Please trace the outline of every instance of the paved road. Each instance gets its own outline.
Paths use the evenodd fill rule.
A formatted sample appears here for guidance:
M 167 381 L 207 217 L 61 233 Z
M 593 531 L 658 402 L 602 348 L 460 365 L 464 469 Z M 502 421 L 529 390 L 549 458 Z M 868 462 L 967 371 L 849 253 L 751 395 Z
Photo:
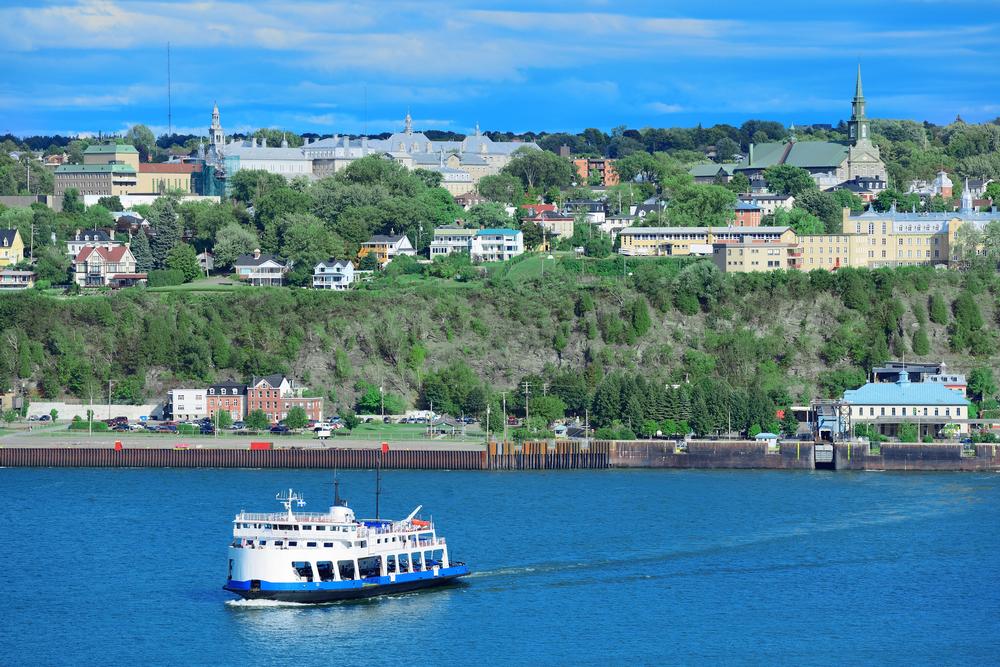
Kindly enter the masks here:
M 192 448 L 248 449 L 250 441 L 272 442 L 275 448 L 287 448 L 322 449 L 329 448 L 352 449 L 379 448 L 381 443 L 377 438 L 365 439 L 354 439 L 338 437 L 321 441 L 307 436 L 278 436 L 267 434 L 256 436 L 186 436 L 174 434 L 131 433 L 104 433 L 89 435 L 84 432 L 70 432 L 64 427 L 55 426 L 28 431 L 20 430 L 0 436 L 0 447 L 109 448 L 119 439 L 126 448 L 172 448 L 179 444 L 185 444 Z M 485 448 L 482 442 L 466 440 L 430 439 L 396 440 L 387 438 L 390 448 L 400 450 L 481 451 Z

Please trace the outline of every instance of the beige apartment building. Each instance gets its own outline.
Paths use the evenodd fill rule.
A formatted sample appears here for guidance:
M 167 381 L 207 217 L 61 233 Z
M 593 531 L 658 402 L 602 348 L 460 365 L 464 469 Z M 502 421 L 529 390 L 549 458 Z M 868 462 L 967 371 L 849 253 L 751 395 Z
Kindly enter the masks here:
M 54 174 L 54 195 L 59 200 L 68 189 L 76 189 L 81 196 L 86 195 L 111 196 L 128 194 L 135 191 L 138 183 L 139 156 L 137 151 L 132 145 L 109 144 L 90 146 L 84 151 L 83 164 L 64 164 L 56 167 Z
M 684 256 L 694 254 L 713 254 L 715 245 L 727 244 L 755 245 L 776 244 L 796 244 L 796 235 L 790 227 L 762 227 L 631 227 L 623 229 L 619 232 L 620 244 L 620 254 L 631 256 Z

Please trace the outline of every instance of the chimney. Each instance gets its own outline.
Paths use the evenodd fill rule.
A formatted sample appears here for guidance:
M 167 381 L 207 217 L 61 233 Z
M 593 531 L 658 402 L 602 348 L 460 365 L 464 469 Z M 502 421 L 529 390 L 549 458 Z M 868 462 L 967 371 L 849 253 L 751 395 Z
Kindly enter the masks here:
M 261 140 L 261 148 L 266 148 L 267 146 L 267 141 L 266 137 L 262 137 Z
M 261 255 L 261 252 L 259 248 L 254 250 L 253 255 L 254 259 L 259 259 Z

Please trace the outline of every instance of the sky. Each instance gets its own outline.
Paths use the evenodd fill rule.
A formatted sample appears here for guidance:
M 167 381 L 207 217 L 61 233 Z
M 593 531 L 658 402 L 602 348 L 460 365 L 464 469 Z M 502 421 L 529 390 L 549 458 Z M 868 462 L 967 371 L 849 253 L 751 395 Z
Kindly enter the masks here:
M 577 132 L 585 128 L 694 126 L 759 118 L 797 124 L 834 123 L 849 116 L 857 66 L 861 64 L 869 116 L 949 123 L 959 114 L 969 123 L 1000 117 L 1000 0 L 840 0 L 836 3 L 606 0 L 487 2 L 483 1 L 219 2 L 207 0 L 0 0 L 0 131 L 18 135 L 117 132 L 139 122 L 161 134 L 168 129 L 167 42 L 171 44 L 170 124 L 175 132 L 207 134 L 213 101 L 218 103 L 227 133 L 266 127 L 323 134 L 397 131 L 409 109 L 416 128 L 470 132 L 478 121 L 483 130 Z

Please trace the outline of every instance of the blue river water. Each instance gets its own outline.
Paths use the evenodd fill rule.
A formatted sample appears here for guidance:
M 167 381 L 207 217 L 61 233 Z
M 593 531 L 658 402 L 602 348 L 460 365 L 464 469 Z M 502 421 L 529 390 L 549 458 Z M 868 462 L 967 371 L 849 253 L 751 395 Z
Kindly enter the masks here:
M 998 664 L 1000 650 L 1000 474 L 921 474 L 733 471 L 385 472 L 382 517 L 403 517 L 421 503 L 455 554 L 476 570 L 465 586 L 321 606 L 236 602 L 223 589 L 232 516 L 240 510 L 278 511 L 275 493 L 290 486 L 303 493 L 312 512 L 329 506 L 331 473 L 301 470 L 176 470 L 0 469 L 3 582 L 0 664 L 358 665 L 579 664 Z M 342 492 L 362 517 L 372 514 L 374 481 L 371 472 L 341 472 Z

